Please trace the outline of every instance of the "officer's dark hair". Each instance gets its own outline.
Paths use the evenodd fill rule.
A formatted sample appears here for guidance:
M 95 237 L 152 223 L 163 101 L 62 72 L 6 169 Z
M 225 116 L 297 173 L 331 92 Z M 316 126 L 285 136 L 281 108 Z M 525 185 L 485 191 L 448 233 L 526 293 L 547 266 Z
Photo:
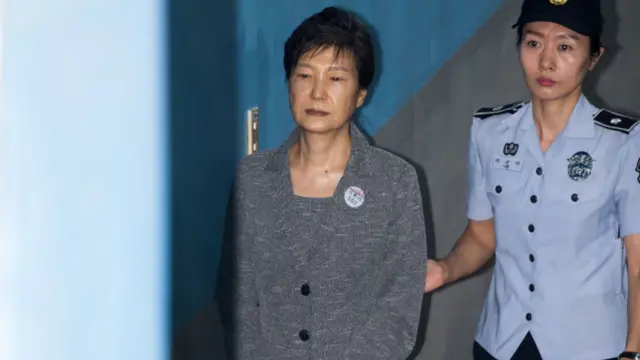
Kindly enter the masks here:
M 590 55 L 593 57 L 600 55 L 600 50 L 602 46 L 601 38 L 598 34 L 589 36 L 590 42 Z M 522 43 L 524 35 L 524 24 L 517 26 L 517 46 L 519 47 Z
M 310 52 L 319 52 L 325 49 L 334 47 L 336 58 L 342 54 L 349 54 L 353 56 L 358 75 L 359 89 L 368 89 L 372 82 L 375 70 L 374 49 L 370 32 L 364 22 L 356 17 L 353 13 L 337 7 L 328 7 L 304 20 L 293 32 L 287 40 L 284 47 L 284 67 L 287 81 L 289 80 L 292 72 L 301 57 Z

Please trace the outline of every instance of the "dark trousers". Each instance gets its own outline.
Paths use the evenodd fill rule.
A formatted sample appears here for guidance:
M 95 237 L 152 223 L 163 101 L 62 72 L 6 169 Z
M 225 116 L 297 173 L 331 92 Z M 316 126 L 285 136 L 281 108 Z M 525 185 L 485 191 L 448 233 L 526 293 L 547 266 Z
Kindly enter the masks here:
M 541 356 L 534 340 L 530 333 L 527 333 L 526 337 L 523 340 L 510 360 L 543 360 Z M 473 350 L 473 360 L 498 360 L 489 354 L 481 345 L 474 341 Z M 607 360 L 614 360 L 617 358 L 612 358 L 610 359 L 604 359 Z

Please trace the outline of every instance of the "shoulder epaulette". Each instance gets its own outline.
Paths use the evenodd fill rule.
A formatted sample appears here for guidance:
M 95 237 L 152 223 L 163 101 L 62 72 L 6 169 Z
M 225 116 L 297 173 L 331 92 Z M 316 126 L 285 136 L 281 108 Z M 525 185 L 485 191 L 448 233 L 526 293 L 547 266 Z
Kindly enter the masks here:
M 604 128 L 628 134 L 640 123 L 640 120 L 624 115 L 613 112 L 605 109 L 601 109 L 601 110 L 594 114 L 594 118 L 595 124 Z
M 501 106 L 493 108 L 489 107 L 485 107 L 481 108 L 474 113 L 474 117 L 481 119 L 485 119 L 494 116 L 502 114 L 513 114 L 517 112 L 525 103 L 524 101 L 520 101 Z

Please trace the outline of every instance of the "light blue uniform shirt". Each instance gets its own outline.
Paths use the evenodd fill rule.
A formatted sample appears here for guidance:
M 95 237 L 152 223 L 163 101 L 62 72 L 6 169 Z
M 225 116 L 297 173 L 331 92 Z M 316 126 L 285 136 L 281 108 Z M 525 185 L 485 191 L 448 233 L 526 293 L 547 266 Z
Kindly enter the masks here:
M 487 351 L 500 360 L 510 358 L 529 331 L 532 335 L 544 360 L 601 359 L 616 357 L 625 347 L 627 320 L 625 253 L 621 237 L 640 232 L 640 127 L 634 119 L 594 107 L 583 95 L 576 106 L 566 127 L 544 154 L 541 150 L 530 103 L 522 102 L 493 109 L 485 108 L 475 113 L 470 136 L 468 217 L 474 221 L 494 218 L 496 235 L 496 262 L 492 280 L 478 326 L 476 339 Z

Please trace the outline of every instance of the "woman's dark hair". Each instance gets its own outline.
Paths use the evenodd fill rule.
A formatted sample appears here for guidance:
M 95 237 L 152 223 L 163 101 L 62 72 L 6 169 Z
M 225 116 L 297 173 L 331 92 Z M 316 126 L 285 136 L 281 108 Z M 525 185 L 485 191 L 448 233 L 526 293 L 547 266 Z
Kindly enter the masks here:
M 365 23 L 357 18 L 355 14 L 337 7 L 328 7 L 304 20 L 293 32 L 287 40 L 284 47 L 284 67 L 287 81 L 289 80 L 292 72 L 301 57 L 311 51 L 318 52 L 331 47 L 335 48 L 335 57 L 347 52 L 353 56 L 358 75 L 359 87 L 363 89 L 368 89 L 372 82 L 375 70 L 374 50 L 371 35 Z
M 590 43 L 590 56 L 596 56 L 600 54 L 600 49 L 602 46 L 601 38 L 600 35 L 589 35 Z M 517 45 L 520 46 L 522 42 L 524 34 L 524 25 L 519 25 L 517 28 Z

